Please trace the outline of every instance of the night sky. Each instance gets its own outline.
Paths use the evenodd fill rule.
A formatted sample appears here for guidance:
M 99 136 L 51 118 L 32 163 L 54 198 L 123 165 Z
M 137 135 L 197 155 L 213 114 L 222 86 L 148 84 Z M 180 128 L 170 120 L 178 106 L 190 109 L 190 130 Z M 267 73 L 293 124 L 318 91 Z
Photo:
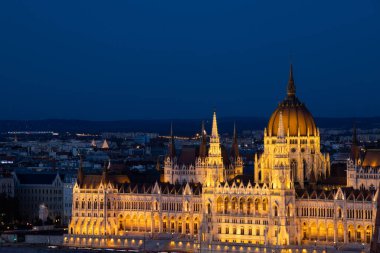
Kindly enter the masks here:
M 297 94 L 315 116 L 332 117 L 356 117 L 379 116 L 380 98 L 380 0 L 276 1 L 167 1 L 163 0 L 145 1 L 20 1 L 0 1 L 0 119 L 81 119 L 100 120 L 194 118 L 209 118 L 215 107 L 219 116 L 251 116 L 268 117 L 285 95 L 290 61 L 293 63 Z

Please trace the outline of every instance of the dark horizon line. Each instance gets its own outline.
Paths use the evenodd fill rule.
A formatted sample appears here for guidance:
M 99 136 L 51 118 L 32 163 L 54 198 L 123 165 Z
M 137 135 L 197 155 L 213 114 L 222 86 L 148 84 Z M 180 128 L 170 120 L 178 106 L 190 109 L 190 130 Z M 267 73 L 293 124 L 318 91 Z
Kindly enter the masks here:
M 12 122 L 23 121 L 77 121 L 100 122 L 113 122 L 134 121 L 167 121 L 165 120 L 174 121 L 182 121 L 191 120 L 189 121 L 198 120 L 206 120 L 209 118 L 200 118 L 202 117 L 196 118 L 150 118 L 140 118 L 118 119 L 90 119 L 68 118 L 52 118 L 30 119 L 0 119 L 0 122 Z M 312 116 L 316 119 L 347 119 L 345 120 L 352 119 L 352 120 L 359 119 L 380 119 L 380 115 L 378 116 L 359 116 L 361 117 L 353 116 Z M 216 117 L 220 120 L 229 119 L 227 120 L 236 119 L 268 119 L 268 121 L 270 117 L 260 116 L 224 116 L 220 117 Z M 210 121 L 213 118 L 210 116 Z

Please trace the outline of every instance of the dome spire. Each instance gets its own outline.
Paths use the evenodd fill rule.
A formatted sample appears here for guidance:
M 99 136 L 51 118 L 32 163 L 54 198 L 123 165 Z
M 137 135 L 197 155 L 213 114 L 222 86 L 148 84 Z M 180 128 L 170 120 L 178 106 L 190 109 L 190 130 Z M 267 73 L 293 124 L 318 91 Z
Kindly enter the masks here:
M 293 72 L 293 68 L 292 64 L 290 64 L 290 68 L 289 79 L 287 89 L 287 93 L 288 97 L 294 97 L 296 92 L 296 88 L 294 83 Z

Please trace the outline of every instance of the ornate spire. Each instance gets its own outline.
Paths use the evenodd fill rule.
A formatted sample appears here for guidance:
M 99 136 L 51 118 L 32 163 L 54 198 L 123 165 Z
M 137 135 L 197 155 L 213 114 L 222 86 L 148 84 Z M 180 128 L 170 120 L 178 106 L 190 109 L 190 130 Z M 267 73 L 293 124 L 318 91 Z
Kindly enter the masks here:
M 173 132 L 173 125 L 171 121 L 170 135 L 170 139 L 168 149 L 168 156 L 173 157 L 177 156 L 176 155 L 175 142 Z
M 218 130 L 217 123 L 216 112 L 214 111 L 213 115 L 212 130 L 211 137 L 214 138 L 218 138 L 219 140 Z
M 220 141 L 218 131 L 217 123 L 216 112 L 214 112 L 213 115 L 212 129 L 210 139 L 210 147 L 208 151 L 209 156 L 213 156 L 217 157 L 221 156 L 221 152 Z
M 296 88 L 294 83 L 293 74 L 293 69 L 292 64 L 290 64 L 290 68 L 289 79 L 287 89 L 287 93 L 288 97 L 292 98 L 295 97 L 296 92 Z
M 204 121 L 202 121 L 201 132 L 201 142 L 199 152 L 199 156 L 202 157 L 206 157 L 207 153 L 207 146 L 206 137 L 206 133 L 204 125 Z
M 235 158 L 239 156 L 239 150 L 237 136 L 236 124 L 234 123 L 233 137 L 233 141 L 231 149 L 231 153 L 234 158 L 235 156 Z

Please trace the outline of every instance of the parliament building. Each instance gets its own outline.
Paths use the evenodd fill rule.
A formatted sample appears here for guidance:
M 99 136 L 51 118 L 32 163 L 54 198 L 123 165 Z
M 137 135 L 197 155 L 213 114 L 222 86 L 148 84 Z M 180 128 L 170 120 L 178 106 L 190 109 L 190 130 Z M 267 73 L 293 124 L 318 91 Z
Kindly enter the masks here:
M 200 145 L 196 147 L 184 147 L 177 155 L 173 134 L 169 142 L 167 155 L 162 166 L 160 180 L 153 184 L 140 184 L 132 182 L 126 175 L 114 175 L 105 167 L 101 175 L 87 175 L 79 168 L 77 182 L 73 189 L 73 206 L 71 222 L 67 234 L 64 239 L 66 245 L 88 247 L 133 248 L 142 249 L 155 247 L 168 250 L 239 252 L 265 252 L 266 248 L 275 247 L 292 252 L 310 252 L 311 246 L 323 252 L 329 247 L 336 248 L 340 245 L 347 244 L 367 246 L 371 242 L 375 224 L 377 205 L 377 187 L 379 180 L 367 185 L 364 180 L 356 180 L 357 173 L 378 174 L 377 168 L 370 168 L 374 156 L 364 160 L 354 156 L 348 162 L 347 184 L 343 186 L 325 183 L 330 176 L 330 155 L 321 153 L 320 140 L 320 133 L 312 115 L 303 103 L 298 99 L 291 66 L 286 96 L 271 116 L 267 126 L 264 130 L 264 148 L 262 153 L 254 154 L 254 176 L 248 176 L 243 173 L 243 160 L 240 154 L 236 130 L 230 152 L 221 144 L 218 128 L 216 112 L 213 114 L 211 134 L 207 136 L 203 124 Z M 366 163 L 370 165 L 363 168 L 357 167 Z

